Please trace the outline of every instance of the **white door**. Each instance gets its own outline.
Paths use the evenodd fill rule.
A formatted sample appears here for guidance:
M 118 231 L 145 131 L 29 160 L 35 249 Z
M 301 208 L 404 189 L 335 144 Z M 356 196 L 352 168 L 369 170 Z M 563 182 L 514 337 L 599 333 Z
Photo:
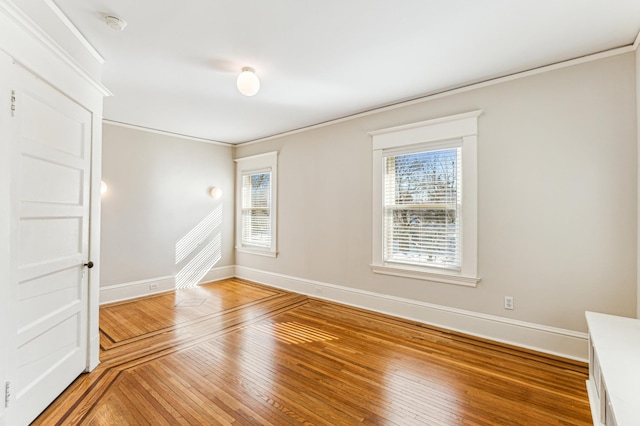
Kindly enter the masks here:
M 11 396 L 7 410 L 9 424 L 26 425 L 39 414 L 87 367 L 88 353 L 87 315 L 88 311 L 88 264 L 91 137 L 91 113 L 24 69 L 16 65 L 15 108 L 11 141 L 12 157 L 11 219 L 12 247 L 12 275 L 10 284 L 11 314 L 13 323 L 12 346 L 9 350 Z

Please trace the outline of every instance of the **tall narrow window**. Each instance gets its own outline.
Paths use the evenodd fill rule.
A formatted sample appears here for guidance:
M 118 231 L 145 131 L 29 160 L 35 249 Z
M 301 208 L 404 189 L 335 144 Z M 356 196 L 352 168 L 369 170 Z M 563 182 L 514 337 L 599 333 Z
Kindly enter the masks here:
M 372 270 L 376 273 L 475 287 L 479 280 L 477 276 L 477 120 L 481 110 L 467 113 L 371 132 L 373 153 L 373 241 Z
M 243 247 L 252 247 L 269 248 L 271 244 L 271 172 L 270 171 L 242 175 L 242 232 L 241 243 Z
M 276 248 L 277 168 L 277 151 L 254 156 L 236 159 L 237 168 L 236 173 L 237 178 L 236 182 L 237 194 L 236 234 L 237 238 L 236 245 L 236 251 L 275 257 L 277 253 Z

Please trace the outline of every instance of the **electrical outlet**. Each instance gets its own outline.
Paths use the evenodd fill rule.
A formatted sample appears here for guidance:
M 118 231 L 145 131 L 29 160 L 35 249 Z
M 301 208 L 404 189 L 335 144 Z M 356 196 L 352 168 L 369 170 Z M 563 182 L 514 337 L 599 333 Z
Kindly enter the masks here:
M 505 296 L 504 299 L 504 309 L 511 310 L 515 309 L 514 308 L 514 298 L 511 296 Z
M 158 283 L 152 283 L 150 284 L 149 285 L 149 289 L 152 290 L 157 289 L 158 287 Z

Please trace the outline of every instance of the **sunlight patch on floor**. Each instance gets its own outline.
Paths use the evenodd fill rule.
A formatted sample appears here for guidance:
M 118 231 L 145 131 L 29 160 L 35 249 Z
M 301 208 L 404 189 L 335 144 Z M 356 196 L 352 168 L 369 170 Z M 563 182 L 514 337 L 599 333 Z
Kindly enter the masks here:
M 297 322 L 282 322 L 280 323 L 258 324 L 251 326 L 261 332 L 274 336 L 278 340 L 286 344 L 295 344 L 325 341 L 338 339 L 338 337 L 315 328 L 304 325 Z

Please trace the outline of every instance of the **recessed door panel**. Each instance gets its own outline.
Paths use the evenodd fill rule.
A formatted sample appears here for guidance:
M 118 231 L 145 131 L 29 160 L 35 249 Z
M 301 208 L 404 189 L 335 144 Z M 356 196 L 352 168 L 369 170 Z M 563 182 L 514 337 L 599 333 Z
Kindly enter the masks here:
M 88 274 L 83 270 L 89 254 L 89 190 L 91 139 L 91 113 L 46 83 L 22 69 L 16 91 L 15 128 L 12 139 L 12 159 L 18 181 L 12 189 L 11 202 L 17 217 L 12 218 L 12 227 L 17 235 L 17 244 L 12 296 L 15 330 L 12 340 L 15 352 L 11 362 L 12 400 L 7 412 L 10 424 L 29 424 L 87 367 Z
M 21 221 L 20 226 L 20 237 L 21 241 L 20 254 L 20 267 L 32 264 L 80 254 L 82 251 L 83 239 L 83 218 L 52 217 L 48 218 L 26 219 Z
M 63 109 L 52 103 L 50 98 L 45 95 L 43 96 L 35 90 L 24 90 L 21 101 L 22 137 L 28 141 L 32 141 L 65 153 L 78 157 L 83 157 L 85 152 L 84 136 L 86 132 L 85 127 L 87 123 L 78 119 L 74 111 Z
M 82 193 L 83 174 L 82 170 L 73 166 L 62 164 L 45 159 L 29 157 L 23 157 L 21 167 L 22 173 L 21 180 L 22 186 L 21 191 L 23 200 L 44 203 L 50 203 L 79 205 L 82 201 L 81 197 Z
M 55 310 L 62 306 L 69 306 L 75 303 L 80 303 L 82 294 L 74 284 L 75 281 L 83 279 L 79 275 L 78 267 L 59 271 L 31 280 L 20 283 L 18 290 L 18 299 L 22 308 L 18 313 L 17 318 L 17 326 L 19 330 L 29 326 L 33 318 L 32 312 L 39 312 L 43 317 L 47 317 L 53 314 Z

